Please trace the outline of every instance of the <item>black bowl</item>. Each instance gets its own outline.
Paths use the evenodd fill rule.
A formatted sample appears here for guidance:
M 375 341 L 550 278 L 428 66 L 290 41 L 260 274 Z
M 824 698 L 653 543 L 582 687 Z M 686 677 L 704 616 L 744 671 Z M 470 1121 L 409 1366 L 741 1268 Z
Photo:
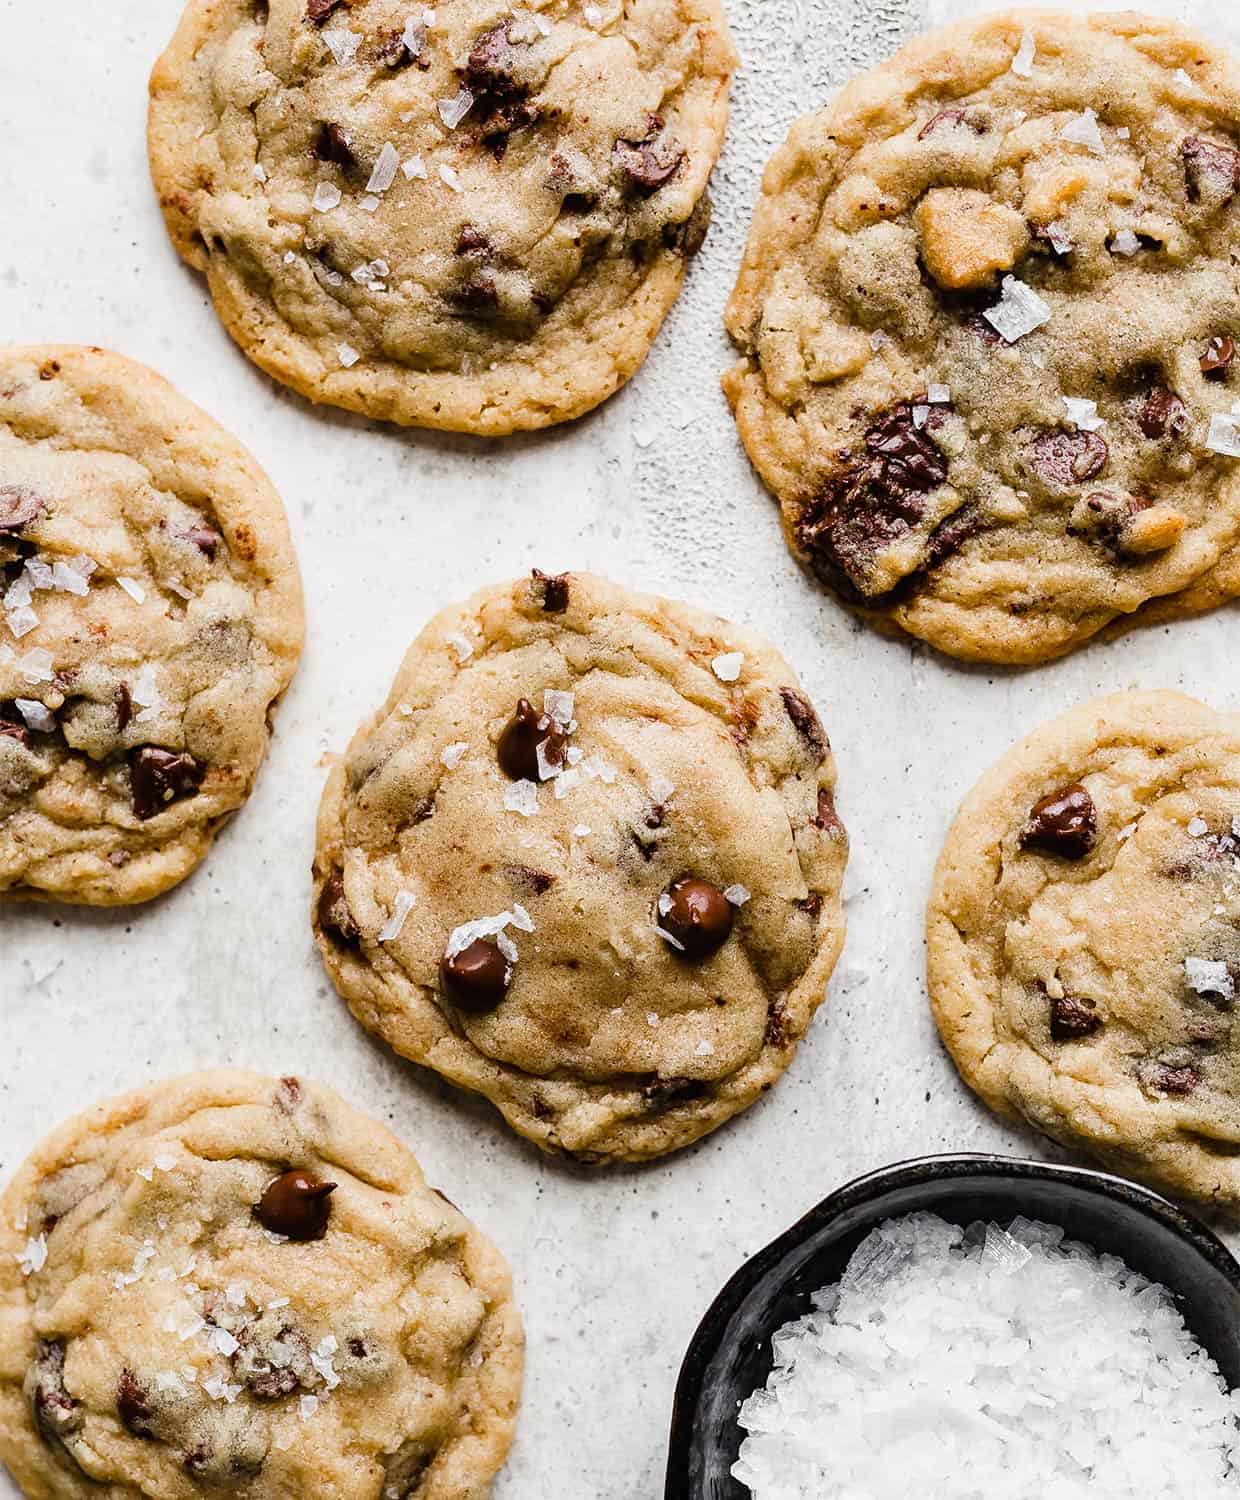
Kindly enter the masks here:
M 1240 1385 L 1240 1266 L 1217 1237 L 1189 1214 L 1148 1190 L 1104 1173 L 997 1156 L 945 1155 L 901 1163 L 853 1181 L 831 1195 L 747 1263 L 728 1282 L 700 1324 L 684 1360 L 675 1396 L 665 1500 L 750 1500 L 750 1491 L 729 1474 L 745 1434 L 736 1422 L 739 1403 L 764 1384 L 772 1367 L 771 1336 L 784 1324 L 809 1312 L 811 1293 L 838 1280 L 860 1242 L 880 1221 L 924 1209 L 962 1226 L 979 1219 L 1006 1223 L 1021 1215 L 1063 1226 L 1068 1236 L 1115 1255 L 1173 1292 L 1188 1326 L 1209 1351 L 1232 1388 Z

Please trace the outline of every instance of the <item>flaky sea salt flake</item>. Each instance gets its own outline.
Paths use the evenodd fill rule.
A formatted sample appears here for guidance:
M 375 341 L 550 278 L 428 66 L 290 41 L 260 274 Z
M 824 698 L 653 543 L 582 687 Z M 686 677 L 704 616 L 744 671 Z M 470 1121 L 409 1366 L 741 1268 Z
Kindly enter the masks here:
M 1216 453 L 1229 457 L 1240 458 L 1240 418 L 1236 415 L 1216 414 L 1212 417 L 1205 447 Z
M 9 630 L 15 639 L 20 639 L 38 627 L 39 620 L 37 614 L 29 606 L 21 606 L 6 611 L 6 623 Z
M 1072 118 L 1060 133 L 1060 138 L 1074 144 L 1081 145 L 1097 156 L 1105 155 L 1106 149 L 1098 124 L 1097 113 L 1091 108 L 1087 108 L 1083 113 Z
M 469 747 L 468 742 L 455 742 L 445 747 L 440 755 L 441 762 L 447 769 L 452 770 L 457 768 L 468 751 Z
M 146 594 L 144 589 L 138 581 L 130 577 L 118 575 L 116 579 L 117 583 L 135 603 L 142 604 L 145 600 Z
M 384 142 L 366 187 L 367 192 L 373 194 L 383 194 L 391 187 L 399 167 L 400 157 L 391 142 Z
M 462 192 L 462 186 L 459 175 L 453 167 L 442 163 L 438 168 L 438 174 L 442 182 L 454 192 Z
M 22 698 L 16 698 L 15 705 L 30 730 L 43 733 L 53 733 L 58 725 L 55 716 L 41 701 Z
M 982 313 L 985 319 L 1007 343 L 1014 344 L 1049 321 L 1053 310 L 1033 289 L 1015 277 L 1009 275 L 1003 278 L 1000 303 Z
M 15 664 L 18 671 L 28 683 L 37 684 L 51 681 L 54 675 L 52 654 L 45 648 L 36 647 L 29 650 L 22 656 L 18 658 Z
M 390 916 L 377 935 L 379 941 L 384 943 L 393 941 L 399 937 L 409 913 L 417 903 L 416 895 L 405 889 L 397 890 Z
M 342 192 L 335 184 L 325 181 L 320 181 L 316 186 L 311 202 L 313 210 L 320 213 L 326 213 L 335 209 L 340 203 L 342 199 Z
M 525 817 L 535 816 L 538 812 L 538 789 L 536 783 L 526 778 L 510 784 L 504 791 L 504 810 L 517 813 Z
M 719 680 L 725 682 L 734 682 L 739 678 L 743 662 L 743 656 L 739 651 L 720 655 L 714 658 L 711 664 L 712 670 Z
M 337 347 L 338 358 L 342 367 L 349 370 L 358 363 L 361 357 L 360 352 L 346 342 L 340 342 Z
M 344 66 L 350 63 L 355 59 L 361 39 L 359 35 L 344 28 L 337 28 L 321 32 L 323 40 L 328 47 L 337 65 Z
M 1036 43 L 1032 32 L 1027 26 L 1023 32 L 1019 47 L 1012 60 L 1010 67 L 1012 73 L 1019 77 L 1028 78 L 1032 76 L 1033 66 L 1036 55 Z
M 1136 234 L 1130 229 L 1125 228 L 1117 232 L 1111 241 L 1110 247 L 1113 252 L 1126 257 L 1130 257 L 1138 253 L 1141 247 L 1140 241 Z
M 751 893 L 743 884 L 735 883 L 724 889 L 723 894 L 726 900 L 735 907 L 741 907 L 751 899 Z
M 24 1250 L 14 1256 L 24 1276 L 29 1276 L 42 1270 L 47 1260 L 47 1244 L 45 1235 L 41 1234 L 36 1237 L 29 1238 Z
M 415 154 L 404 160 L 401 169 L 407 180 L 426 180 L 428 173 L 424 158 L 419 154 Z
M 1184 959 L 1183 964 L 1186 984 L 1198 995 L 1216 997 L 1229 1002 L 1235 998 L 1236 986 L 1226 963 L 1220 960 L 1212 960 L 1191 956 Z
M 1106 426 L 1106 421 L 1098 416 L 1097 405 L 1093 400 L 1066 396 L 1062 398 L 1069 419 L 1082 431 L 1095 432 Z
M 437 111 L 445 127 L 451 130 L 456 128 L 463 121 L 475 102 L 475 96 L 467 87 L 461 86 L 453 98 L 437 100 Z

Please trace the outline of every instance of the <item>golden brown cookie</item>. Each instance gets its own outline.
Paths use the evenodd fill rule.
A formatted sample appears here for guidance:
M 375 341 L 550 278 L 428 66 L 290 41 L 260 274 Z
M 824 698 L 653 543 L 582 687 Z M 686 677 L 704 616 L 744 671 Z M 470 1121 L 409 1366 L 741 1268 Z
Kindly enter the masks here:
M 641 363 L 706 232 L 706 184 L 721 144 L 734 56 L 718 0 L 542 0 L 518 9 L 485 0 L 422 7 L 386 0 L 192 0 L 151 81 L 150 152 L 155 183 L 176 248 L 208 281 L 219 315 L 245 352 L 269 373 L 309 398 L 401 423 L 493 434 L 544 426 L 582 414 L 612 393 Z
M 521 1382 L 522 1336 L 506 1266 L 498 1253 L 444 1197 L 427 1186 L 413 1157 L 386 1129 L 353 1111 L 334 1092 L 308 1081 L 217 1070 L 168 1081 L 104 1103 L 62 1126 L 34 1152 L 0 1200 L 0 1456 L 30 1500 L 186 1500 L 202 1494 L 247 1497 L 331 1496 L 355 1500 L 483 1500 L 511 1442 Z
M 1116 620 L 1209 609 L 1240 590 L 1240 68 L 1227 52 L 1175 24 L 1130 13 L 1090 16 L 1020 9 L 962 22 L 916 42 L 845 89 L 833 106 L 800 120 L 771 162 L 726 322 L 742 356 L 724 382 L 749 456 L 780 502 L 788 545 L 811 572 L 874 623 L 900 629 L 958 657 L 1027 664 L 1060 656 Z
M 690 1143 L 750 1104 L 782 1075 L 821 1000 L 844 937 L 840 890 L 848 843 L 834 807 L 835 764 L 818 718 L 783 658 L 752 633 L 682 605 L 633 593 L 589 575 L 535 576 L 485 591 L 435 617 L 410 648 L 385 705 L 360 731 L 326 787 L 319 819 L 314 918 L 319 947 L 336 984 L 359 1020 L 404 1055 L 489 1098 L 515 1129 L 544 1148 L 592 1161 L 645 1159 Z
M 102 349 L 48 346 L 0 352 L 0 894 L 106 905 L 146 901 L 182 880 L 205 855 L 220 824 L 247 799 L 270 740 L 270 711 L 294 675 L 303 636 L 302 589 L 283 505 L 267 478 L 237 442 L 151 370 Z
M 1176 692 L 1135 692 L 1094 700 L 1037 729 L 987 773 L 964 802 L 939 861 L 928 917 L 929 986 L 939 1029 L 965 1079 L 988 1104 L 1120 1169 L 1200 1197 L 1240 1201 L 1240 1081 L 1233 1016 L 1240 977 L 1240 716 L 1220 713 Z

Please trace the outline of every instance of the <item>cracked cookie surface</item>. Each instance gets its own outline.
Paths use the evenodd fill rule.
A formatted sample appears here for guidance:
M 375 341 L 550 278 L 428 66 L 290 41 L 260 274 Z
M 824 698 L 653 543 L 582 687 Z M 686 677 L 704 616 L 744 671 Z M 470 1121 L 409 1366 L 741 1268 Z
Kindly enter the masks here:
M 496 435 L 579 416 L 611 394 L 640 365 L 706 232 L 706 184 L 722 141 L 734 55 L 718 0 L 537 0 L 527 8 L 470 0 L 429 8 L 382 0 L 190 0 L 175 38 L 153 73 L 149 139 L 153 176 L 172 238 L 184 260 L 205 273 L 218 311 L 232 336 L 261 367 L 305 396 L 392 421 Z
M 1200 1197 L 1240 1202 L 1240 1081 L 1234 1027 L 1240 971 L 1240 715 L 1219 713 L 1176 692 L 1141 692 L 1096 699 L 1037 729 L 993 767 L 964 802 L 940 856 L 928 916 L 929 988 L 940 1032 L 967 1083 L 999 1112 L 1028 1121 L 1063 1144 L 1085 1149 L 1115 1168 Z
M 358 1019 L 402 1054 L 491 1099 L 513 1128 L 545 1149 L 592 1161 L 642 1159 L 688 1144 L 747 1106 L 782 1075 L 823 996 L 844 936 L 840 889 L 848 842 L 834 807 L 835 764 L 819 720 L 784 660 L 754 634 L 682 605 L 633 593 L 586 574 L 541 575 L 487 590 L 435 617 L 409 650 L 385 706 L 362 728 L 329 779 L 319 817 L 314 913 L 316 938 L 332 977 Z
M 1240 193 L 1240 69 L 1228 54 L 1174 24 L 1129 13 L 1088 17 L 1018 10 L 961 23 L 917 42 L 845 89 L 833 106 L 799 121 L 771 163 L 726 323 L 743 356 L 724 381 L 748 455 L 780 503 L 789 548 L 822 581 L 876 624 L 897 628 L 962 658 L 1029 664 L 1061 655 L 1121 618 L 1166 618 L 1211 607 L 1240 592 Z
M 345 1500 L 483 1500 L 511 1442 L 521 1380 L 523 1335 L 501 1256 L 445 1198 L 427 1186 L 413 1157 L 387 1130 L 353 1111 L 333 1091 L 303 1080 L 220 1070 L 173 1080 L 107 1102 L 60 1127 L 26 1162 L 0 1201 L 0 1456 L 31 1500 L 116 1500 L 333 1495 Z
M 296 670 L 303 630 L 301 586 L 285 513 L 268 479 L 236 440 L 149 369 L 102 349 L 50 346 L 0 351 L 0 892 L 107 906 L 151 899 L 184 878 L 205 855 L 220 823 L 246 800 L 269 743 L 269 712 Z

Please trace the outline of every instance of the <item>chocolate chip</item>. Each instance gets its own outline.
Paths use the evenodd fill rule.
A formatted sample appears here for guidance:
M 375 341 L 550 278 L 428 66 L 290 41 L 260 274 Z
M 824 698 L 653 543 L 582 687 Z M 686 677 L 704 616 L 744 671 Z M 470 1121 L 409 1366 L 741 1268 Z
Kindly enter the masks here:
M 541 896 L 556 883 L 557 875 L 522 864 L 505 864 L 504 872 L 510 883 L 529 895 Z
M 318 1241 L 325 1236 L 332 1208 L 330 1196 L 338 1185 L 320 1179 L 308 1171 L 293 1169 L 282 1174 L 268 1186 L 254 1212 L 265 1229 L 298 1242 Z
M 342 870 L 334 869 L 324 883 L 319 898 L 317 910 L 319 928 L 341 947 L 357 947 L 360 937 L 360 930 L 353 918 L 345 896 Z
M 1149 392 L 1142 410 L 1137 420 L 1142 432 L 1149 438 L 1156 440 L 1166 436 L 1181 437 L 1188 431 L 1190 420 L 1187 407 L 1178 395 L 1164 387 L 1156 387 Z
M 291 1113 L 300 1101 L 302 1094 L 302 1086 L 300 1080 L 295 1076 L 290 1075 L 280 1078 L 276 1098 L 277 1105 L 287 1113 Z
M 478 1013 L 493 1009 L 503 1000 L 511 980 L 511 968 L 494 939 L 479 938 L 452 956 L 445 955 L 440 964 L 440 972 L 443 985 L 459 1008 Z
M 828 745 L 827 738 L 815 710 L 805 696 L 795 689 L 785 687 L 779 691 L 785 710 L 795 729 L 813 752 L 818 762 L 824 760 Z
M 542 586 L 542 608 L 545 613 L 558 614 L 567 611 L 569 599 L 570 574 L 548 575 L 535 568 L 531 574 L 536 585 Z
M 1049 431 L 1040 435 L 1028 448 L 1029 463 L 1034 472 L 1052 489 L 1067 489 L 1096 478 L 1105 468 L 1109 458 L 1109 447 L 1097 433 L 1082 431 Z
M 12 704 L 0 704 L 0 737 L 16 741 L 25 748 L 30 749 L 33 743 L 32 736 Z
M 522 97 L 529 91 L 517 76 L 517 46 L 509 38 L 510 20 L 506 19 L 492 26 L 477 38 L 468 58 L 464 73 L 465 81 L 476 100 L 482 98 L 484 108 L 502 100 Z
M 946 481 L 949 463 L 931 436 L 933 427 L 943 421 L 943 408 L 935 406 L 924 427 L 915 426 L 911 403 L 903 403 L 878 417 L 864 433 L 866 456 L 854 458 L 844 453 L 845 464 L 829 477 L 818 495 L 805 507 L 797 521 L 797 538 L 818 575 L 856 598 L 876 597 L 886 590 L 870 581 L 875 555 L 884 548 L 903 539 L 926 514 L 926 496 Z
M 47 503 L 27 487 L 16 485 L 2 485 L 0 489 L 0 533 L 16 533 L 46 513 Z
M 1231 337 L 1223 335 L 1213 337 L 1200 361 L 1201 372 L 1207 379 L 1224 380 L 1235 358 L 1236 346 Z
M 713 217 L 712 201 L 709 194 L 704 192 L 697 201 L 688 218 L 682 222 L 665 224 L 662 233 L 663 245 L 686 259 L 695 257 L 703 245 Z
M 133 718 L 132 707 L 132 697 L 130 687 L 122 681 L 117 687 L 114 694 L 114 704 L 117 720 L 117 727 L 118 733 L 123 733 Z
M 981 136 L 988 133 L 990 126 L 985 119 L 964 109 L 956 107 L 950 107 L 941 110 L 929 119 L 916 136 L 919 141 L 924 140 L 936 132 L 966 125 L 976 135 Z
M 512 780 L 540 781 L 538 750 L 541 745 L 543 760 L 549 767 L 563 764 L 568 739 L 562 728 L 552 719 L 536 710 L 528 699 L 522 698 L 518 702 L 515 712 L 501 733 L 497 746 L 497 759 L 502 770 Z
M 321 161 L 335 164 L 343 169 L 348 170 L 356 166 L 357 159 L 351 148 L 343 130 L 337 123 L 325 122 L 321 126 L 313 147 L 314 156 Z
M 823 831 L 834 834 L 843 832 L 843 825 L 836 811 L 833 792 L 830 788 L 820 786 L 817 796 L 817 810 L 813 825 Z
M 1021 848 L 1033 848 L 1071 860 L 1083 859 L 1094 848 L 1097 834 L 1097 817 L 1095 804 L 1088 791 L 1079 784 L 1070 784 L 1044 797 L 1035 804 L 1020 835 Z
M 658 900 L 656 925 L 663 934 L 674 940 L 673 951 L 689 960 L 705 958 L 719 949 L 732 933 L 736 910 L 716 885 L 699 877 L 685 876 L 672 883 Z
M 307 0 L 306 11 L 306 19 L 316 25 L 321 26 L 332 14 L 336 10 L 346 3 L 346 0 Z
M 116 1397 L 117 1410 L 122 1423 L 132 1435 L 152 1440 L 155 1436 L 152 1425 L 155 1414 L 149 1394 L 142 1386 L 130 1368 L 123 1368 L 118 1381 Z
M 36 1346 L 35 1358 L 26 1375 L 23 1387 L 39 1436 L 51 1446 L 63 1446 L 65 1439 L 81 1430 L 85 1419 L 79 1401 L 69 1395 L 65 1383 L 66 1346 L 60 1340 L 39 1340 Z
M 206 767 L 187 752 L 174 752 L 155 746 L 144 746 L 130 753 L 131 800 L 135 814 L 139 819 L 148 820 L 167 808 L 172 802 L 197 794 L 205 775 Z
M 957 551 L 968 540 L 982 529 L 982 516 L 980 507 L 972 503 L 966 503 L 960 509 L 944 519 L 932 530 L 926 544 L 925 558 L 920 570 L 922 574 L 936 567 Z
M 786 1008 L 782 1000 L 774 999 L 769 1002 L 767 1019 L 764 1030 L 764 1044 L 782 1049 L 787 1047 L 790 1037 Z
M 456 245 L 456 254 L 476 256 L 485 259 L 494 259 L 497 254 L 495 247 L 487 236 L 471 224 L 465 223 L 459 230 Z
M 642 1086 L 642 1097 L 655 1112 L 663 1112 L 683 1103 L 702 1098 L 708 1091 L 708 1086 L 704 1081 L 682 1077 L 663 1078 L 657 1077 Z
M 445 299 L 460 312 L 475 316 L 481 316 L 496 312 L 499 304 L 499 293 L 494 274 L 490 269 L 484 269 L 473 275 L 460 285 L 449 290 Z
M 1158 1064 L 1153 1071 L 1152 1078 L 1154 1087 L 1162 1093 L 1175 1096 L 1184 1096 L 1190 1094 L 1200 1085 L 1202 1078 L 1200 1070 L 1191 1064 L 1176 1065 L 1166 1064 Z
M 618 139 L 613 148 L 613 162 L 630 188 L 644 195 L 649 195 L 667 182 L 677 172 L 686 156 L 685 148 L 665 131 L 662 118 L 651 113 L 647 118 L 646 135 L 639 139 Z
M 1215 209 L 1225 206 L 1240 190 L 1240 152 L 1199 137 L 1188 137 L 1182 142 L 1180 150 L 1185 174 L 1186 194 L 1189 202 Z
M 1099 1030 L 1102 1024 L 1101 1018 L 1096 1012 L 1096 1004 L 1092 999 L 1066 995 L 1052 1000 L 1050 1014 L 1050 1030 L 1053 1040 L 1060 1041 L 1079 1039 L 1093 1034 Z

